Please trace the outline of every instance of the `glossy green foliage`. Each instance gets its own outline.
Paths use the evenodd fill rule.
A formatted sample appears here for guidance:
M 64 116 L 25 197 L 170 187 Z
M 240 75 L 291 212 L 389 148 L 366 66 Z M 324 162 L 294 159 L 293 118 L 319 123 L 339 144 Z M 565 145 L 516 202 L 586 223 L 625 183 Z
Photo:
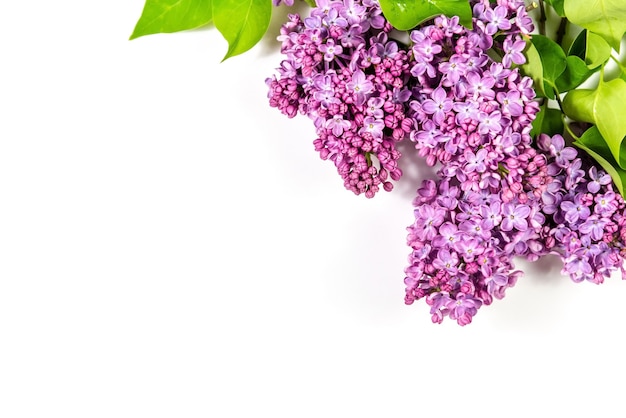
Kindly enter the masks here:
M 597 89 L 580 89 L 569 92 L 563 102 L 563 109 L 566 115 L 572 119 L 595 124 L 611 152 L 615 160 L 621 168 L 626 168 L 626 156 L 622 152 L 622 144 L 626 131 L 626 100 L 626 81 L 619 78 L 606 82 L 601 79 Z
M 196 28 L 205 25 L 211 21 L 212 17 L 212 0 L 146 0 L 143 11 L 138 21 L 130 38 L 131 40 L 142 36 L 159 33 L 169 33 Z
M 545 102 L 543 103 L 532 124 L 531 136 L 535 136 L 541 133 L 544 133 L 551 136 L 557 134 L 562 134 L 564 130 L 563 116 L 561 111 L 559 109 L 549 108 Z
M 622 0 L 564 0 L 564 13 L 571 22 L 603 37 L 613 49 L 619 51 L 621 40 L 626 30 L 626 1 Z
M 472 27 L 472 12 L 468 0 L 380 0 L 380 5 L 385 17 L 396 29 L 403 30 L 410 30 L 425 21 L 440 15 L 453 16 L 459 16 L 460 23 L 467 27 Z
M 533 79 L 535 87 L 541 95 L 550 98 L 555 98 L 556 81 L 564 72 L 568 65 L 566 55 L 560 45 L 543 35 L 532 35 L 531 43 L 526 50 L 527 63 L 522 66 L 522 70 Z
M 213 19 L 216 27 L 228 42 L 229 46 L 224 59 L 237 55 L 247 51 L 257 44 L 266 32 L 270 22 L 272 7 L 271 1 L 267 0 L 213 0 Z

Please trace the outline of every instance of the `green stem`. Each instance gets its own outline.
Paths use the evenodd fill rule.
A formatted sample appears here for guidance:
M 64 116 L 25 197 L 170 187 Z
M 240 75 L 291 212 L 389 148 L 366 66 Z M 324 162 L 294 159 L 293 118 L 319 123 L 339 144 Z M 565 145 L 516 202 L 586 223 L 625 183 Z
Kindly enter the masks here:
M 506 169 L 502 164 L 498 164 L 498 170 L 501 175 L 505 176 L 509 174 L 509 170 Z
M 552 88 L 554 89 L 555 95 L 555 100 L 556 100 L 559 107 L 559 108 L 564 115 L 565 113 L 563 109 L 563 104 L 560 95 L 560 93 L 555 85 L 551 83 L 549 83 Z
M 540 34 L 545 36 L 546 32 L 545 24 L 546 20 L 546 17 L 544 4 L 543 0 L 538 0 L 539 4 L 540 13 L 540 17 L 538 23 L 539 28 L 539 32 Z
M 564 113 L 563 108 L 563 104 L 559 94 L 558 91 L 557 92 L 555 88 L 555 98 L 560 109 L 562 113 Z
M 562 46 L 562 42 L 564 37 L 567 30 L 568 20 L 567 18 L 562 18 L 556 33 L 556 43 Z

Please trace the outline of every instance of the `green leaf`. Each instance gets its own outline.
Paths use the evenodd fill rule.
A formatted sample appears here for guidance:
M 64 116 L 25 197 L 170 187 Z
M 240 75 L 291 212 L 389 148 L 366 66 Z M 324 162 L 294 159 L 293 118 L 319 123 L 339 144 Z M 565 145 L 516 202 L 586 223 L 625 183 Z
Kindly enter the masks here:
M 583 29 L 577 36 L 573 43 L 571 45 L 568 52 L 568 56 L 576 56 L 584 60 L 586 55 L 587 30 Z
M 564 5 L 564 11 L 569 21 L 601 36 L 607 41 L 612 48 L 619 52 L 621 40 L 626 30 L 626 1 L 622 0 L 565 0 Z
M 380 0 L 380 4 L 383 14 L 393 27 L 399 30 L 409 30 L 425 21 L 441 15 L 445 15 L 449 17 L 455 16 L 459 16 L 460 23 L 468 28 L 472 28 L 472 10 L 467 0 Z
M 585 61 L 588 67 L 593 69 L 599 67 L 604 64 L 610 59 L 611 53 L 611 47 L 605 40 L 605 39 L 591 32 L 587 32 Z
M 611 46 L 601 37 L 593 33 L 583 29 L 578 35 L 570 47 L 568 52 L 568 56 L 575 56 L 585 61 L 588 68 L 593 70 L 597 69 L 607 62 L 610 58 L 611 52 Z M 571 65 L 568 61 L 568 67 Z M 579 71 L 583 71 L 581 67 Z
M 626 81 L 620 78 L 614 79 L 608 82 L 604 82 L 601 77 L 600 84 L 596 90 L 584 89 L 572 90 L 565 97 L 563 101 L 563 109 L 566 115 L 575 120 L 592 123 L 596 125 L 600 133 L 605 140 L 614 158 L 622 168 L 626 168 L 626 155 L 621 155 L 622 142 L 626 133 L 626 103 L 624 99 L 626 95 Z
M 556 81 L 556 86 L 559 92 L 565 92 L 573 89 L 579 86 L 588 79 L 590 75 L 594 73 L 594 71 L 589 69 L 583 60 L 577 56 L 571 55 L 566 58 L 567 62 L 567 66 L 565 70 Z
M 543 70 L 543 78 L 553 84 L 559 76 L 564 72 L 567 66 L 566 57 L 565 53 L 560 45 L 545 36 L 537 34 L 533 34 L 531 40 L 531 41 L 536 48 L 541 59 Z
M 146 0 L 142 14 L 135 27 L 133 32 L 130 37 L 131 40 L 142 36 L 159 33 L 169 33 L 196 28 L 204 25 L 210 22 L 212 18 L 212 9 L 211 0 Z
M 534 87 L 538 97 L 546 97 L 546 92 L 544 91 L 543 70 L 541 58 L 535 46 L 531 42 L 527 42 L 527 47 L 524 53 L 527 59 L 526 63 L 521 66 L 521 70 L 528 76 L 532 78 Z
M 547 108 L 546 113 L 543 119 L 542 132 L 551 136 L 557 134 L 563 134 L 564 130 L 563 115 L 560 109 Z
M 590 128 L 576 141 L 573 144 L 587 152 L 594 160 L 598 162 L 601 166 L 611 177 L 617 189 L 622 196 L 626 196 L 624 187 L 626 184 L 626 170 L 622 169 L 614 160 L 612 153 L 597 127 L 594 126 Z
M 564 0 L 546 0 L 546 2 L 552 6 L 557 14 L 561 17 L 565 17 L 564 6 Z
M 556 79 L 563 73 L 567 66 L 567 62 L 565 54 L 561 46 L 545 36 L 537 34 L 533 34 L 531 39 L 532 47 L 530 45 L 526 50 L 527 63 L 522 66 L 522 70 L 533 79 L 536 91 L 549 98 L 554 98 L 555 94 L 554 89 L 556 85 Z
M 551 136 L 557 134 L 563 134 L 564 128 L 562 112 L 559 109 L 547 108 L 547 102 L 544 102 L 536 116 L 536 117 L 532 124 L 532 129 L 530 134 L 533 138 L 542 133 L 544 133 Z
M 596 90 L 586 89 L 577 89 L 569 92 L 563 100 L 563 109 L 565 114 L 572 119 L 579 121 L 591 123 L 595 123 L 597 99 L 598 95 Z
M 546 102 L 544 102 L 544 103 L 540 108 L 539 112 L 537 112 L 535 118 L 532 123 L 532 128 L 530 132 L 531 137 L 535 138 L 535 137 L 541 133 L 542 133 L 542 130 L 543 120 L 545 116 Z
M 213 0 L 213 18 L 215 26 L 223 36 L 229 42 L 229 48 L 223 60 L 240 54 L 247 51 L 257 44 L 266 32 L 270 22 L 272 7 L 271 1 L 267 0 Z

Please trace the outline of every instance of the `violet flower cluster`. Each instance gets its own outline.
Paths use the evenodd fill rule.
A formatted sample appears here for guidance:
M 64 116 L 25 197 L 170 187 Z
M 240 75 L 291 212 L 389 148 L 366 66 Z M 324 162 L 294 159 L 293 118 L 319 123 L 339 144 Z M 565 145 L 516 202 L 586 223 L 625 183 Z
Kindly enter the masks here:
M 490 304 L 494 297 L 500 299 L 504 297 L 506 289 L 515 284 L 522 272 L 514 270 L 513 257 L 518 254 L 530 254 L 537 239 L 528 244 L 521 239 L 526 236 L 538 237 L 541 229 L 541 217 L 536 205 L 521 204 L 517 198 L 504 204 L 501 193 L 462 191 L 457 180 L 445 178 L 437 182 L 430 180 L 424 182 L 414 202 L 416 221 L 409 229 L 408 242 L 412 249 L 405 277 L 406 292 L 405 301 L 408 305 L 423 297 L 431 308 L 432 322 L 440 323 L 447 315 L 462 325 L 469 324 L 480 306 Z M 534 250 L 533 255 L 543 248 L 540 243 Z
M 460 25 L 457 18 L 437 17 L 433 23 L 411 32 L 413 59 L 411 73 L 418 81 L 414 94 L 416 98 L 410 101 L 411 115 L 416 122 L 409 137 L 429 165 L 440 163 L 446 166 L 439 173 L 446 177 L 456 177 L 467 188 L 475 190 L 485 189 L 487 182 L 497 186 L 502 173 L 507 173 L 507 193 L 515 194 L 520 192 L 519 184 L 521 171 L 518 166 L 519 154 L 531 148 L 531 123 L 539 109 L 532 86 L 532 79 L 520 75 L 518 68 L 511 69 L 512 64 L 522 65 L 526 60 L 522 52 L 526 44 L 520 35 L 532 31 L 532 25 L 521 1 L 502 1 L 492 9 L 488 0 L 481 0 L 474 5 L 474 29 L 469 30 Z M 497 62 L 487 54 L 488 50 L 502 52 L 501 62 Z M 492 37 L 498 33 L 497 41 Z
M 590 159 L 568 146 L 559 134 L 551 138 L 542 133 L 535 144 L 542 153 L 537 153 L 530 167 L 537 171 L 521 175 L 527 200 L 517 198 L 510 202 L 503 192 L 463 191 L 459 179 L 444 177 L 439 182 L 425 180 L 414 201 L 416 221 L 409 229 L 408 242 L 412 249 L 405 279 L 407 305 L 423 297 L 429 306 L 433 323 L 441 323 L 446 316 L 463 325 L 470 323 L 480 307 L 505 296 L 506 289 L 514 285 L 523 272 L 514 269 L 514 258 L 518 257 L 533 261 L 546 254 L 557 254 L 563 262 L 562 273 L 575 282 L 587 281 L 598 284 L 618 270 L 625 279 L 624 260 L 626 256 L 626 205 L 621 195 L 614 192 L 610 176 L 595 166 Z M 530 180 L 539 174 L 545 181 L 538 187 Z
M 590 159 L 579 155 L 575 149 L 566 145 L 564 140 L 559 134 L 551 138 L 546 135 L 540 135 L 537 142 L 539 148 L 551 157 L 547 172 L 554 178 L 542 195 L 542 210 L 548 222 L 549 230 L 545 241 L 547 247 L 560 256 L 564 265 L 562 274 L 567 275 L 575 282 L 588 281 L 595 283 L 601 283 L 618 269 L 625 275 L 623 264 L 626 253 L 626 219 L 625 204 L 622 196 L 614 191 L 610 176 L 591 163 Z
M 432 321 L 440 324 L 447 316 L 461 325 L 469 324 L 480 308 L 504 297 L 507 290 L 523 275 L 514 265 L 515 257 L 533 261 L 549 254 L 558 254 L 564 263 L 562 272 L 576 282 L 585 281 L 600 283 L 623 265 L 626 254 L 626 203 L 613 189 L 610 177 L 558 136 L 541 135 L 535 140 L 531 137 L 532 123 L 539 109 L 531 78 L 522 75 L 518 67 L 525 62 L 524 49 L 534 26 L 522 0 L 470 0 L 473 10 L 473 29 L 461 26 L 457 17 L 440 16 L 407 33 L 410 47 L 391 37 L 397 35 L 382 15 L 377 0 L 319 0 L 308 18 L 292 15 L 281 30 L 282 52 L 285 56 L 276 75 L 267 79 L 269 104 L 291 118 L 300 113 L 310 117 L 316 129 L 315 147 L 322 159 L 333 161 L 347 189 L 372 198 L 381 188 L 389 192 L 402 173 L 398 165 L 397 142 L 409 139 L 428 165 L 437 167 L 438 180 L 424 180 L 413 202 L 415 221 L 408 229 L 407 242 L 411 250 L 405 274 L 405 304 L 422 299 L 429 305 Z
M 409 228 L 408 245 L 413 249 L 406 272 L 406 303 L 425 297 L 430 306 L 433 322 L 440 322 L 448 315 L 462 325 L 470 323 L 478 308 L 504 296 L 506 289 L 514 284 L 521 273 L 513 269 L 513 257 L 520 256 L 535 260 L 547 252 L 542 237 L 545 219 L 541 210 L 541 197 L 549 182 L 546 157 L 532 148 L 531 125 L 539 109 L 530 78 L 521 76 L 518 69 L 509 67 L 526 62 L 522 52 L 526 44 L 520 36 L 533 30 L 522 2 L 504 1 L 492 6 L 487 0 L 474 3 L 474 29 L 469 30 L 459 25 L 457 18 L 438 17 L 430 24 L 410 33 L 414 63 L 410 73 L 419 80 L 419 94 L 410 104 L 416 124 L 409 137 L 429 165 L 440 164 L 438 184 L 429 180 L 423 184 L 414 203 L 416 222 Z M 487 49 L 503 52 L 500 63 L 487 55 Z
M 403 140 L 412 127 L 414 121 L 406 116 L 409 108 L 405 105 L 412 93 L 406 86 L 410 78 L 408 53 L 389 37 L 392 27 L 381 14 L 380 6 L 373 0 L 319 0 L 307 19 L 293 13 L 281 30 L 282 52 L 286 57 L 278 70 L 279 76 L 267 79 L 270 106 L 277 108 L 288 117 L 293 117 L 299 112 L 312 118 L 318 136 L 314 144 L 322 159 L 333 161 L 347 189 L 370 198 L 382 188 L 389 192 L 393 187 L 391 180 L 398 180 L 403 173 L 397 165 L 400 154 L 396 147 L 398 141 Z

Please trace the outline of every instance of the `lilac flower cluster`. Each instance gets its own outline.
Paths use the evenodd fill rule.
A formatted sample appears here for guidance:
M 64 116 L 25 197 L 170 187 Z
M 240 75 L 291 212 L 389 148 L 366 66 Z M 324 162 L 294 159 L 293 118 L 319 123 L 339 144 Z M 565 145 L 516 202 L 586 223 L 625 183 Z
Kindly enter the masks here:
M 508 193 L 506 176 L 502 176 L 496 183 L 485 183 L 485 187 L 475 190 L 465 187 L 457 178 L 442 176 L 438 183 L 428 179 L 423 183 L 414 202 L 415 223 L 409 227 L 408 244 L 412 249 L 405 277 L 406 292 L 405 303 L 412 304 L 415 300 L 425 297 L 431 308 L 432 321 L 440 323 L 446 315 L 463 325 L 469 324 L 480 306 L 491 304 L 494 298 L 499 299 L 504 297 L 506 289 L 514 285 L 522 272 L 514 270 L 513 258 L 517 256 L 535 260 L 548 253 L 544 238 L 549 231 L 541 204 L 541 196 L 548 186 L 550 178 L 547 174 L 548 165 L 545 156 L 529 150 L 521 156 L 533 155 L 531 160 L 522 159 L 520 165 L 527 171 L 521 177 L 519 193 L 512 195 Z
M 406 86 L 410 78 L 408 53 L 388 36 L 393 27 L 382 16 L 380 7 L 375 0 L 319 0 L 308 18 L 303 19 L 298 15 L 289 15 L 289 21 L 281 29 L 282 52 L 286 57 L 278 70 L 279 75 L 267 79 L 269 103 L 291 118 L 299 112 L 308 115 L 313 121 L 318 136 L 314 144 L 322 159 L 333 161 L 347 189 L 372 198 L 381 187 L 388 192 L 394 187 L 390 180 L 398 180 L 402 174 L 397 162 L 400 156 L 395 144 L 404 138 L 412 127 L 413 120 L 407 117 L 407 103 L 412 93 Z
M 501 193 L 486 194 L 462 191 L 457 182 L 445 177 L 438 184 L 431 180 L 424 181 L 414 202 L 416 221 L 409 229 L 408 242 L 412 249 L 405 279 L 406 290 L 405 303 L 410 304 L 423 297 L 431 308 L 432 322 L 440 323 L 447 315 L 462 325 L 469 324 L 480 306 L 490 304 L 494 298 L 503 298 L 507 288 L 514 285 L 521 272 L 513 269 L 512 258 L 520 241 L 511 241 L 507 235 L 521 236 L 529 232 L 535 235 L 541 220 L 529 206 L 516 202 L 501 203 Z
M 588 159 L 582 158 L 575 149 L 566 145 L 564 140 L 559 134 L 551 138 L 546 135 L 540 135 L 537 141 L 537 146 L 550 156 L 549 173 L 554 178 L 542 195 L 542 211 L 548 221 L 550 228 L 546 238 L 546 245 L 554 253 L 559 254 L 564 264 L 562 272 L 577 283 L 586 280 L 595 283 L 601 283 L 617 269 L 621 269 L 623 278 L 625 273 L 623 264 L 626 253 L 626 225 L 625 204 L 622 196 L 614 191 L 610 176 L 597 168 Z
M 518 167 L 519 153 L 529 149 L 531 124 L 539 108 L 530 78 L 521 76 L 517 68 L 511 69 L 511 64 L 522 64 L 526 61 L 522 53 L 526 45 L 521 35 L 532 31 L 532 21 L 529 20 L 522 1 L 500 0 L 497 5 L 491 5 L 488 0 L 480 0 L 474 4 L 474 30 L 468 30 L 458 24 L 458 18 L 437 17 L 432 24 L 411 32 L 410 37 L 413 42 L 411 74 L 419 80 L 416 98 L 409 103 L 416 126 L 410 133 L 410 139 L 429 165 L 440 163 L 446 167 L 439 174 L 450 178 L 455 177 L 463 184 L 463 188 L 484 189 L 487 182 L 497 184 L 502 173 L 507 172 L 508 188 L 518 194 L 521 173 Z M 501 62 L 497 62 L 487 54 L 488 50 L 502 52 Z
M 312 118 L 318 138 L 313 142 L 322 159 L 333 161 L 347 189 L 371 199 L 381 188 L 389 192 L 401 175 L 397 142 L 408 138 L 429 166 L 438 166 L 438 180 L 424 180 L 413 202 L 415 221 L 408 229 L 409 264 L 405 271 L 405 303 L 410 304 L 423 298 L 430 307 L 432 322 L 441 323 L 446 316 L 463 326 L 470 323 L 480 308 L 504 297 L 507 289 L 515 284 L 522 274 L 513 264 L 516 257 L 534 261 L 548 254 L 558 254 L 563 262 L 563 273 L 573 280 L 600 283 L 619 267 L 626 278 L 623 262 L 626 257 L 626 203 L 612 188 L 610 176 L 599 170 L 559 136 L 540 135 L 535 142 L 530 134 L 539 107 L 531 79 L 522 75 L 517 67 L 525 62 L 526 39 L 534 28 L 522 0 L 470 0 L 473 10 L 473 29 L 460 26 L 458 17 L 440 16 L 408 33 L 411 47 L 391 38 L 393 27 L 386 21 L 376 0 L 319 0 L 306 19 L 294 14 L 281 29 L 282 52 L 285 56 L 276 75 L 267 79 L 269 104 L 291 118 L 300 113 Z
M 433 322 L 441 322 L 447 315 L 463 326 L 471 321 L 478 308 L 504 296 L 506 289 L 514 284 L 521 273 L 514 270 L 513 257 L 521 256 L 533 261 L 548 252 L 543 239 L 545 218 L 541 210 L 541 195 L 552 179 L 548 176 L 547 159 L 531 146 L 531 124 L 538 110 L 531 79 L 510 68 L 511 64 L 522 64 L 525 60 L 521 52 L 525 45 L 520 35 L 532 31 L 522 1 L 500 1 L 496 6 L 482 0 L 474 4 L 474 30 L 468 30 L 459 25 L 457 18 L 438 17 L 432 24 L 411 32 L 413 63 L 410 73 L 420 81 L 419 95 L 410 104 L 416 123 L 409 136 L 429 165 L 440 164 L 438 184 L 431 181 L 424 182 L 414 202 L 416 222 L 409 228 L 408 244 L 413 249 L 405 277 L 407 305 L 424 296 L 430 306 Z M 504 53 L 500 63 L 485 53 L 489 47 Z
M 534 145 L 540 151 L 529 166 L 537 171 L 522 175 L 526 201 L 517 198 L 509 202 L 503 193 L 463 191 L 457 179 L 445 177 L 437 183 L 431 180 L 424 181 L 414 202 L 416 222 L 408 228 L 408 242 L 412 249 L 405 279 L 407 305 L 422 297 L 430 307 L 433 322 L 440 323 L 447 316 L 463 325 L 469 324 L 480 307 L 504 297 L 506 289 L 514 285 L 522 273 L 514 268 L 513 257 L 522 257 L 532 261 L 548 254 L 558 254 L 563 262 L 562 273 L 575 282 L 587 281 L 599 284 L 618 270 L 626 277 L 624 266 L 626 255 L 626 206 L 623 197 L 614 191 L 610 176 L 597 168 L 588 157 L 581 155 L 572 147 L 567 146 L 560 134 L 553 137 L 541 134 Z M 531 180 L 539 174 L 545 180 L 538 188 Z

